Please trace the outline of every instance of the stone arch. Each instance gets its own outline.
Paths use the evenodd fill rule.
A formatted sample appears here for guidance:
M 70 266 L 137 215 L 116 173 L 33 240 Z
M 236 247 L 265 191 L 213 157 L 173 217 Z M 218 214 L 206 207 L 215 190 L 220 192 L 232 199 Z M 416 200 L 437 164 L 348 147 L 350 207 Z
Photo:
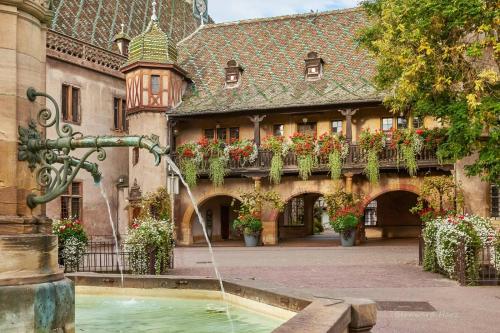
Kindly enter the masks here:
M 367 205 L 378 197 L 390 192 L 401 191 L 413 193 L 418 196 L 420 195 L 420 188 L 417 186 L 413 184 L 399 184 L 398 186 L 392 187 L 386 187 L 379 189 L 376 191 L 372 192 L 363 199 L 363 203 L 362 206 L 364 209 Z
M 182 244 L 187 245 L 192 244 L 193 241 L 191 221 L 195 213 L 194 207 L 190 204 L 186 209 L 183 215 L 181 224 L 182 234 Z M 210 200 L 217 197 L 231 197 L 237 200 L 241 200 L 239 195 L 230 191 L 214 191 L 207 193 L 200 198 L 197 202 L 197 206 L 200 207 L 205 203 Z
M 302 190 L 295 192 L 286 197 L 287 198 L 282 201 L 286 204 L 292 199 L 295 197 L 306 194 L 316 194 L 320 196 L 325 196 L 326 194 L 320 191 L 316 190 Z M 268 220 L 273 221 L 277 223 L 278 222 L 278 218 L 280 213 L 276 210 L 273 210 Z

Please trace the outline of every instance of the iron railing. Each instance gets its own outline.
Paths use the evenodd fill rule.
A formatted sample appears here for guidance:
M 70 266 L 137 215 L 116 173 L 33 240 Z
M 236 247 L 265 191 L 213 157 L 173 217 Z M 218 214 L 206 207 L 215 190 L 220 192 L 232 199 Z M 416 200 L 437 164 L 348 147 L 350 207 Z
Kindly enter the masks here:
M 254 162 L 244 164 L 234 159 L 230 159 L 228 163 L 228 168 L 231 174 L 235 174 L 256 171 L 269 171 L 273 154 L 270 150 L 260 149 Z M 343 170 L 361 170 L 366 166 L 367 158 L 367 154 L 356 144 L 351 144 L 349 150 L 348 154 L 343 162 Z M 379 164 L 381 169 L 395 169 L 399 168 L 404 169 L 403 162 L 398 160 L 397 150 L 394 148 L 386 147 L 379 155 Z M 418 167 L 435 167 L 441 165 L 436 154 L 436 149 L 431 149 L 425 148 L 416 156 Z M 297 155 L 293 152 L 289 152 L 284 159 L 283 171 L 286 173 L 292 173 L 297 172 L 298 168 Z M 320 156 L 317 164 L 313 171 L 316 172 L 328 172 L 328 156 Z M 207 173 L 209 163 L 206 159 L 200 168 L 200 174 Z M 174 161 L 178 162 L 178 156 L 173 154 Z
M 467 271 L 465 242 L 461 241 L 458 246 L 455 255 L 455 262 L 454 277 L 462 286 L 469 285 L 500 285 L 500 270 L 496 269 L 492 263 L 492 257 L 491 248 L 487 247 L 482 247 L 477 250 L 477 260 L 478 264 L 477 271 L 478 280 L 471 280 L 468 276 Z M 423 265 L 423 259 L 425 248 L 425 243 L 421 235 L 419 238 L 419 265 Z M 447 276 L 449 275 L 445 271 L 438 267 L 438 273 Z
M 125 244 L 119 241 L 116 247 L 114 240 L 103 240 L 101 241 L 89 241 L 86 248 L 86 251 L 80 260 L 76 271 L 81 272 L 112 273 L 119 273 L 121 266 L 123 273 L 131 273 L 130 257 L 130 253 L 126 251 Z M 173 249 L 170 254 L 169 269 L 174 269 Z M 73 270 L 73 268 L 65 267 L 63 260 L 59 260 L 66 272 Z M 154 263 L 154 254 L 152 254 L 149 261 Z

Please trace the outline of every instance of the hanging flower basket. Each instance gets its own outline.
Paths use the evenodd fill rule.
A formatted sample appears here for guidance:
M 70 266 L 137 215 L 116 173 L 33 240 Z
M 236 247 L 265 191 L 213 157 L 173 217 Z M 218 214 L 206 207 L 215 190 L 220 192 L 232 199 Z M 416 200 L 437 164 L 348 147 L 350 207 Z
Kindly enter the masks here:
M 257 158 L 258 154 L 258 149 L 256 145 L 253 141 L 247 140 L 236 140 L 226 147 L 227 153 L 231 159 L 239 163 L 240 167 L 241 166 L 251 165 Z
M 292 144 L 291 147 L 292 151 L 296 154 L 299 172 L 299 176 L 304 180 L 306 180 L 311 176 L 313 168 L 315 167 L 317 162 L 316 158 L 315 147 L 315 141 L 314 136 L 303 133 L 295 132 L 291 137 Z
M 203 157 L 197 144 L 195 143 L 187 143 L 182 145 L 177 148 L 177 152 L 179 159 L 179 166 L 181 170 L 182 174 L 186 181 L 189 186 L 194 186 L 197 184 L 198 170 L 202 163 Z
M 416 174 L 418 169 L 417 160 L 417 155 L 421 152 L 423 145 L 423 141 L 420 135 L 415 131 L 411 129 L 405 129 L 401 130 L 395 130 L 392 132 L 392 136 L 390 144 L 390 147 L 396 149 L 397 153 L 397 160 L 398 166 L 401 160 L 407 169 L 410 176 L 414 177 Z
M 362 150 L 367 156 L 367 163 L 364 171 L 366 175 L 371 183 L 377 183 L 379 179 L 379 155 L 383 150 L 386 144 L 387 137 L 384 132 L 378 131 L 372 133 L 367 129 L 363 129 L 360 134 L 359 139 L 359 144 Z
M 201 138 L 198 142 L 199 148 L 204 160 L 208 160 L 209 172 L 209 177 L 215 186 L 221 186 L 224 182 L 224 178 L 227 173 L 227 164 L 229 160 L 229 155 L 224 143 L 216 139 L 212 140 L 209 140 L 205 138 Z
M 282 174 L 283 174 L 284 159 L 287 155 L 290 149 L 289 145 L 284 141 L 284 136 L 269 136 L 264 139 L 262 147 L 265 149 L 271 151 L 273 155 L 271 161 L 270 175 L 269 175 L 271 183 L 276 184 L 276 185 L 280 183 Z
M 349 146 L 346 139 L 343 135 L 338 135 L 334 134 L 324 133 L 318 140 L 317 147 L 319 156 L 328 156 L 328 162 L 330 174 L 332 179 L 339 179 L 341 175 L 342 171 L 342 167 L 343 161 L 347 156 L 349 150 Z

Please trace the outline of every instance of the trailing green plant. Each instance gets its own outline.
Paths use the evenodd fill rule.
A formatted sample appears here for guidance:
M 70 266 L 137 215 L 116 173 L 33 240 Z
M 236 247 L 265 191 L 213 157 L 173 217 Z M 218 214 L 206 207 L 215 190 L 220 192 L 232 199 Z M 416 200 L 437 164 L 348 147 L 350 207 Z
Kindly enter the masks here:
M 129 255 L 129 264 L 133 274 L 162 274 L 166 272 L 169 266 L 174 245 L 173 230 L 172 223 L 168 220 L 162 220 L 149 216 L 140 219 L 136 219 L 128 233 L 125 243 L 125 247 Z
M 58 236 L 58 241 L 60 256 L 62 260 L 60 263 L 64 263 L 66 273 L 67 272 L 77 271 L 81 259 L 85 253 L 88 240 L 87 235 L 79 219 L 62 219 L 60 220 L 54 220 L 52 226 L 52 231 L 54 235 Z
M 379 155 L 383 150 L 386 144 L 387 139 L 385 133 L 377 130 L 375 133 L 371 133 L 368 129 L 363 129 L 360 134 L 359 139 L 359 144 L 362 150 L 367 156 L 367 162 L 364 171 L 367 177 L 371 183 L 377 183 L 379 179 Z
M 187 183 L 190 187 L 196 186 L 197 182 L 198 174 L 198 170 L 201 164 L 203 158 L 200 152 L 197 144 L 193 143 L 187 143 L 182 145 L 177 148 L 177 152 L 179 157 L 179 166 L 183 176 Z
M 261 212 L 263 205 L 269 205 L 278 210 L 278 211 L 282 211 L 284 207 L 284 203 L 277 192 L 271 191 L 262 192 L 254 190 L 250 192 L 246 192 L 241 195 L 238 208 L 237 207 L 238 217 L 233 222 L 233 228 L 243 234 L 257 236 L 262 229 Z M 236 208 L 237 202 L 233 201 L 232 206 Z
M 478 251 L 482 249 L 489 251 L 491 255 L 490 262 L 496 269 L 500 268 L 498 257 L 498 248 L 496 243 L 499 236 L 493 227 L 490 220 L 474 215 L 450 215 L 436 218 L 428 222 L 423 230 L 423 235 L 425 244 L 424 259 L 423 265 L 425 270 L 436 272 L 443 271 L 451 278 L 457 278 L 456 274 L 457 262 L 460 258 L 457 253 L 462 245 L 465 251 L 464 255 L 465 273 L 466 279 L 471 285 L 477 282 L 479 275 Z
M 343 135 L 332 134 L 328 133 L 324 133 L 319 137 L 317 144 L 318 152 L 320 156 L 328 156 L 328 162 L 330 174 L 332 179 L 339 179 L 342 173 L 342 167 L 343 161 L 346 157 L 349 150 L 349 146 L 346 139 Z
M 269 136 L 264 139 L 263 144 L 263 148 L 271 151 L 273 155 L 271 161 L 270 173 L 269 175 L 271 183 L 278 185 L 281 181 L 281 177 L 283 173 L 284 159 L 287 155 L 290 149 L 289 145 L 285 142 L 283 136 Z
M 210 140 L 203 138 L 198 141 L 200 150 L 205 158 L 208 158 L 209 166 L 209 177 L 214 185 L 217 187 L 222 185 L 224 182 L 224 178 L 227 174 L 227 164 L 229 159 L 228 152 L 225 148 L 225 144 L 223 142 L 216 139 Z
M 407 169 L 410 176 L 414 177 L 416 174 L 418 169 L 417 160 L 417 156 L 422 149 L 423 144 L 421 136 L 412 129 L 398 129 L 392 131 L 390 146 L 391 148 L 395 148 L 397 151 L 398 166 L 400 160 L 403 162 Z
M 316 166 L 315 141 L 314 136 L 305 133 L 295 132 L 291 137 L 292 144 L 291 147 L 297 156 L 297 160 L 299 175 L 303 180 L 307 180 L 311 176 L 313 168 Z

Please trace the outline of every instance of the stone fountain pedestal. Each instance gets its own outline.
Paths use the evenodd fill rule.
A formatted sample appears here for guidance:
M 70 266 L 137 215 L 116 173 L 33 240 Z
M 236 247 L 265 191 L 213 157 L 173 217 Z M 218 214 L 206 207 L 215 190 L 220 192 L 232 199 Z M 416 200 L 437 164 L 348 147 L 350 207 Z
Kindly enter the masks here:
M 0 332 L 59 332 L 70 333 L 75 331 L 74 320 L 74 286 L 72 281 L 64 277 L 63 271 L 59 268 L 57 260 L 58 252 L 57 236 L 39 233 L 20 234 L 16 233 L 8 234 L 8 232 L 30 231 L 46 227 L 42 224 L 33 224 L 27 219 L 15 217 L 11 218 L 0 217 L 0 290 Z

